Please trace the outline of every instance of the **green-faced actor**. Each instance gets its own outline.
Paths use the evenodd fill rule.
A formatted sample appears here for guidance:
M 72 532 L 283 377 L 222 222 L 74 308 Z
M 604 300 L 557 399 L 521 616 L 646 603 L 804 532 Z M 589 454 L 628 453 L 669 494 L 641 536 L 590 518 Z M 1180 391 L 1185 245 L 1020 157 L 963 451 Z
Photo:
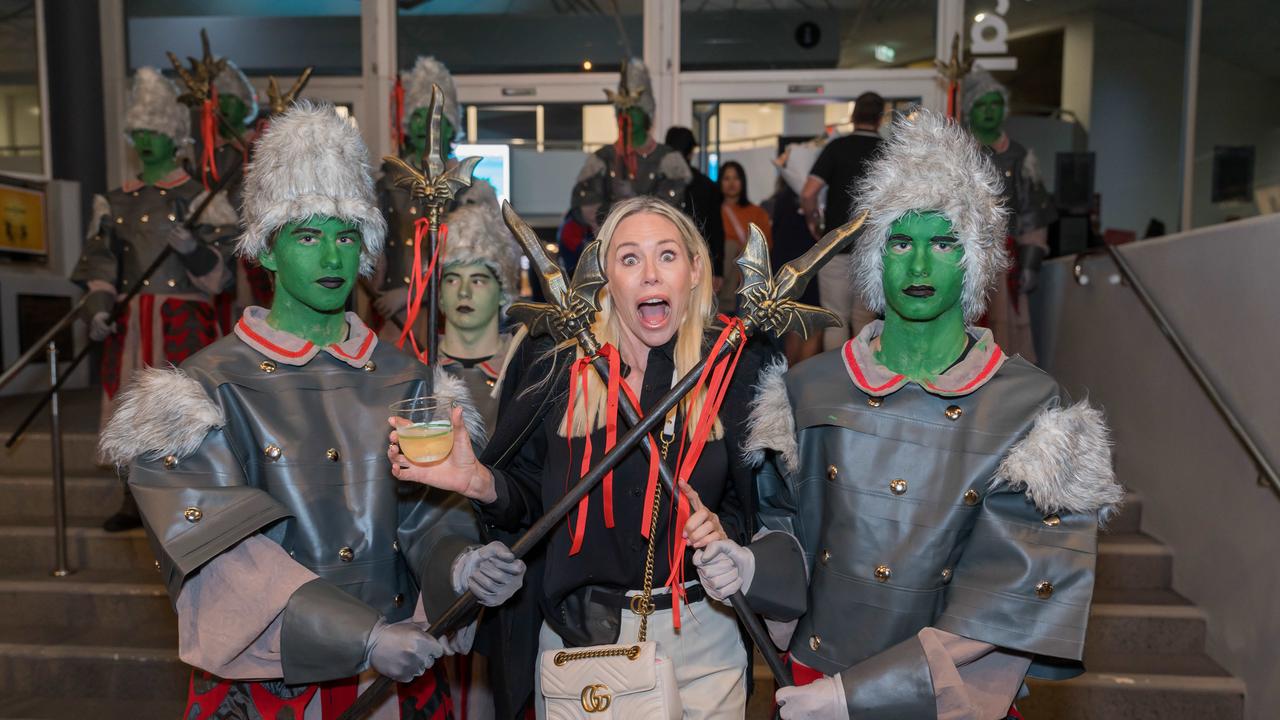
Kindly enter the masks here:
M 854 281 L 867 307 L 884 315 L 840 348 L 765 375 L 753 408 L 747 447 L 759 465 L 760 524 L 770 531 L 745 548 L 731 543 L 713 544 L 694 557 L 707 593 L 717 598 L 742 588 L 753 606 L 776 624 L 774 638 L 789 655 L 798 686 L 776 692 L 782 718 L 816 720 L 855 718 L 1006 717 L 1025 677 L 1060 679 L 1079 674 L 1095 572 L 1097 526 L 1124 497 L 1111 471 L 1109 432 L 1099 410 L 1070 400 L 1055 380 L 1022 358 L 1005 354 L 987 329 L 972 325 L 985 312 L 987 295 L 1008 267 L 1000 177 L 982 149 L 965 130 L 938 114 L 922 110 L 899 122 L 858 188 L 857 205 L 869 217 L 853 251 Z
M 190 145 L 190 112 L 178 100 L 178 88 L 153 67 L 141 67 L 133 78 L 124 125 L 141 171 L 114 190 L 93 197 L 88 236 L 71 278 L 88 293 L 84 312 L 91 340 L 104 342 L 100 374 L 103 389 L 102 420 L 104 424 L 114 408 L 117 396 L 128 387 L 136 370 L 179 363 L 223 334 L 230 316 L 220 316 L 216 299 L 231 283 L 235 214 L 223 195 L 216 196 L 193 232 L 184 228 L 184 222 L 205 197 L 204 188 L 179 167 L 177 153 Z M 140 519 L 127 491 L 120 509 L 103 524 L 109 532 L 137 527 Z M 173 250 L 149 278 L 143 273 L 168 247 Z M 141 288 L 129 305 L 116 311 L 116 302 L 132 290 Z
M 624 61 L 617 91 L 604 91 L 613 107 L 618 124 L 618 137 L 614 144 L 604 146 L 588 157 L 579 173 L 571 194 L 570 204 L 573 218 L 596 231 L 615 203 L 634 196 L 651 195 L 673 206 L 685 207 L 687 187 L 693 178 L 691 169 L 681 154 L 666 144 L 657 142 L 652 135 L 656 105 L 648 70 L 638 57 Z
M 417 621 L 438 617 L 458 593 L 458 568 L 489 570 L 503 558 L 477 557 L 478 528 L 469 507 L 446 495 L 395 480 L 387 453 L 388 405 L 428 394 L 429 368 L 380 341 L 346 305 L 358 277 L 374 271 L 386 228 L 375 201 L 365 146 L 356 130 L 330 106 L 300 103 L 276 119 L 260 139 L 246 179 L 239 254 L 255 258 L 276 276 L 277 291 L 271 308 L 248 307 L 230 334 L 173 369 L 148 369 L 124 398 L 100 441 L 103 458 L 131 468 L 130 481 L 179 618 L 181 659 L 195 667 L 188 705 L 205 717 L 239 717 L 247 706 L 253 714 L 302 717 L 341 709 L 342 698 L 316 686 L 380 673 L 401 682 L 401 707 L 434 708 L 444 701 L 446 679 L 434 664 L 442 655 L 468 651 L 471 628 L 450 637 L 432 638 Z M 475 433 L 484 431 L 461 381 L 436 371 L 433 396 L 455 404 Z M 400 717 L 429 718 L 426 710 L 408 710 Z

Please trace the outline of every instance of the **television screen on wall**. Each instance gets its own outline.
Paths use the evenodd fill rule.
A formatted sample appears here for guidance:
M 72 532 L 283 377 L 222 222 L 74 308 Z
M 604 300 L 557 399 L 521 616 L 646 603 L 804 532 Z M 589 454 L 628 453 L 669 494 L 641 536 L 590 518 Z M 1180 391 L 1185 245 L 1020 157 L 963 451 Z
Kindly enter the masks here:
M 0 176 L 0 253 L 24 255 L 48 255 L 46 200 L 44 188 L 42 184 Z

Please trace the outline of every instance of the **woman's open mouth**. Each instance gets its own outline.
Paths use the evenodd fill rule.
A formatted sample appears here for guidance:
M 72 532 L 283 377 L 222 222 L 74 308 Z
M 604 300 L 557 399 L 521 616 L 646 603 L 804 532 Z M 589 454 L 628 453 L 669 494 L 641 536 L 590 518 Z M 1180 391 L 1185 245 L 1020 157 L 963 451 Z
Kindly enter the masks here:
M 919 298 L 927 298 L 933 296 L 936 291 L 932 286 L 924 285 L 912 285 L 903 290 L 903 293 L 909 296 Z
M 637 314 L 641 324 L 651 328 L 660 328 L 667 322 L 671 311 L 669 302 L 665 298 L 659 297 L 653 297 L 641 301 L 637 307 Z
M 345 280 L 343 278 L 335 277 L 324 277 L 316 280 L 316 283 L 328 289 L 336 289 L 341 287 L 345 284 Z

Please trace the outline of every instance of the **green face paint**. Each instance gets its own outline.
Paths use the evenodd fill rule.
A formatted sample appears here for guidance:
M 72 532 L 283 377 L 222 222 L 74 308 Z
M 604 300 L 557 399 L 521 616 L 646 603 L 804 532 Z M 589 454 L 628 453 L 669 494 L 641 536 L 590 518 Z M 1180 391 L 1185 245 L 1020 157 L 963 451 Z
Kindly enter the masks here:
M 219 134 L 224 138 L 239 137 L 245 131 L 245 122 L 248 116 L 249 108 L 241 98 L 233 94 L 228 93 L 219 95 L 218 100 L 219 110 L 227 123 L 218 123 Z
M 453 330 L 472 331 L 486 329 L 491 326 L 496 330 L 502 295 L 501 285 L 489 267 L 481 262 L 445 266 L 441 280 L 440 306 L 445 316 L 447 325 L 446 332 Z
M 259 256 L 259 263 L 276 274 L 275 296 L 267 320 L 270 325 L 318 344 L 325 345 L 342 341 L 346 336 L 345 305 L 358 276 L 362 246 L 360 233 L 353 223 L 331 217 L 312 217 L 305 221 L 288 223 L 278 230 L 271 249 Z
M 918 381 L 931 379 L 951 365 L 963 351 L 966 341 L 961 299 L 964 286 L 963 249 L 953 234 L 952 223 L 938 211 L 910 212 L 893 223 L 883 251 L 882 285 L 885 298 L 885 323 L 877 356 L 888 368 Z
M 177 168 L 175 157 L 176 147 L 173 139 L 161 133 L 149 130 L 134 130 L 129 135 L 142 167 L 141 179 L 148 184 L 153 184 Z
M 405 146 L 413 163 L 418 166 L 429 145 L 430 117 L 428 108 L 420 108 L 410 115 L 408 124 L 405 130 Z M 451 122 L 447 118 L 441 117 L 441 140 L 446 158 L 452 155 L 452 148 L 456 132 Z
M 631 147 L 638 148 L 644 145 L 647 141 L 648 134 L 651 124 L 651 120 L 647 114 L 638 106 L 632 106 L 623 111 L 618 113 L 618 117 L 624 113 L 629 117 L 631 130 L 630 137 Z
M 999 139 L 1007 110 L 1003 96 L 999 92 L 993 91 L 979 97 L 971 108 L 968 117 L 970 130 L 979 141 L 989 145 Z

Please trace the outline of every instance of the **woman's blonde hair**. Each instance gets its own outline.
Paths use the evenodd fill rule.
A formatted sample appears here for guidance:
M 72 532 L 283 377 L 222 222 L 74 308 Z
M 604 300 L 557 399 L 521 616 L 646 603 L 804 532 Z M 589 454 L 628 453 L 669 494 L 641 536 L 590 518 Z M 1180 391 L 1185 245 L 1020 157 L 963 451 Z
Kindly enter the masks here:
M 677 209 L 653 197 L 639 196 L 616 204 L 604 221 L 597 235 L 600 244 L 599 257 L 602 268 L 607 271 L 610 247 L 614 234 L 625 219 L 638 214 L 654 214 L 666 219 L 675 226 L 691 262 L 698 268 L 690 302 L 678 328 L 674 354 L 676 376 L 682 377 L 701 363 L 704 335 L 712 320 L 716 309 L 712 281 L 711 259 L 707 245 L 690 218 Z M 573 437 L 585 437 L 588 428 L 597 429 L 605 425 L 606 386 L 592 369 L 586 373 L 591 404 L 587 408 L 579 388 L 575 398 Z M 622 330 L 606 283 L 600 291 L 600 311 L 593 322 L 592 330 L 599 343 L 618 345 Z M 692 436 L 696 419 L 704 404 L 706 394 L 705 389 L 685 398 L 678 407 L 683 411 L 688 432 Z M 718 417 L 709 439 L 719 439 L 724 432 Z M 563 419 L 559 431 L 561 436 L 568 436 Z M 576 358 L 583 357 L 582 349 L 578 348 Z

